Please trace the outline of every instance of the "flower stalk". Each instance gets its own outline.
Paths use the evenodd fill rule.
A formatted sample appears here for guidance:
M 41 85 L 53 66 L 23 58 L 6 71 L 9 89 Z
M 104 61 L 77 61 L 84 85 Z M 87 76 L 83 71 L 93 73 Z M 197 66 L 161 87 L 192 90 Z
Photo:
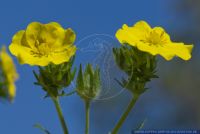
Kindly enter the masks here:
M 84 71 L 82 68 L 82 66 L 81 64 L 79 70 L 76 83 L 76 87 L 77 93 L 85 103 L 85 134 L 89 134 L 89 129 L 90 111 L 90 107 L 92 100 L 96 98 L 99 94 L 101 85 L 100 78 L 100 71 L 98 67 L 94 69 L 93 68 L 91 64 L 87 64 L 87 65 Z
M 113 129 L 111 133 L 113 134 L 117 134 L 117 133 L 126 119 L 133 108 L 135 104 L 139 97 L 140 96 L 133 96 L 125 111 L 124 112 L 117 123 Z
M 115 59 L 115 61 L 118 66 L 122 71 L 126 73 L 127 77 L 128 78 L 122 78 L 121 81 L 117 80 L 118 84 L 122 87 L 127 90 L 131 93 L 133 97 L 127 107 L 125 111 L 120 118 L 111 132 L 113 134 L 117 134 L 119 130 L 125 121 L 134 106 L 140 95 L 144 93 L 147 89 L 145 86 L 147 82 L 151 81 L 152 78 L 157 78 L 156 74 L 156 58 L 153 56 L 147 53 L 139 51 L 137 48 L 125 46 L 120 47 L 122 48 L 115 48 L 114 47 L 113 52 Z
M 63 115 L 59 100 L 59 97 L 54 98 L 56 97 L 51 97 L 54 103 L 58 116 L 63 130 L 64 134 L 68 134 L 68 129 Z
M 38 74 L 34 71 L 33 70 L 34 75 L 37 80 L 37 82 L 35 82 L 35 84 L 41 86 L 42 88 L 46 93 L 45 98 L 50 97 L 52 100 L 56 109 L 64 134 L 68 134 L 68 130 L 67 125 L 64 118 L 60 104 L 59 99 L 59 98 L 64 96 L 68 96 L 74 93 L 74 91 L 70 93 L 65 93 L 64 89 L 69 86 L 75 75 L 76 69 L 73 69 L 72 71 L 72 67 L 74 60 L 74 58 L 71 58 L 69 62 L 63 63 L 59 65 L 51 64 L 45 67 L 39 67 L 39 74 Z
M 89 101 L 85 101 L 85 134 L 89 134 L 89 129 L 90 115 L 90 102 Z

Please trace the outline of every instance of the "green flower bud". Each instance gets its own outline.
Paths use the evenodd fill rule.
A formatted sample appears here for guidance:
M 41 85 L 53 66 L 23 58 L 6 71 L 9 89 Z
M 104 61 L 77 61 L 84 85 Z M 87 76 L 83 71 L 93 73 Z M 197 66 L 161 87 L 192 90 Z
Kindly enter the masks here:
M 127 89 L 133 93 L 134 94 L 141 94 L 148 88 L 145 88 L 145 84 L 153 78 L 157 78 L 156 74 L 155 76 L 156 70 L 156 66 L 157 60 L 156 62 L 156 57 L 148 53 L 140 51 L 137 48 L 133 47 L 123 46 L 119 48 L 114 48 L 113 51 L 114 56 L 116 63 L 120 69 L 126 73 L 128 77 L 127 79 L 122 78 L 122 82 L 121 82 L 117 80 L 117 81 L 122 87 Z
M 93 70 L 92 66 L 89 64 L 88 63 L 84 72 L 83 72 L 81 64 L 80 67 L 79 72 L 77 77 L 76 88 L 77 92 L 80 97 L 86 101 L 89 101 L 93 99 L 98 96 L 98 95 L 100 91 L 101 84 L 100 79 L 100 70 L 97 66 L 97 68 Z
M 73 58 L 68 62 L 67 62 L 57 65 L 53 64 L 49 64 L 48 66 L 43 67 L 39 67 L 39 76 L 38 73 L 37 75 L 35 71 L 33 72 L 37 80 L 38 81 L 34 83 L 37 85 L 40 85 L 43 89 L 43 90 L 47 92 L 47 96 L 51 95 L 51 96 L 55 97 L 60 96 L 65 94 L 63 90 L 63 88 L 67 87 L 70 85 L 74 78 L 76 71 L 76 67 L 73 71 L 72 68 L 72 67 L 74 60 L 74 58 Z

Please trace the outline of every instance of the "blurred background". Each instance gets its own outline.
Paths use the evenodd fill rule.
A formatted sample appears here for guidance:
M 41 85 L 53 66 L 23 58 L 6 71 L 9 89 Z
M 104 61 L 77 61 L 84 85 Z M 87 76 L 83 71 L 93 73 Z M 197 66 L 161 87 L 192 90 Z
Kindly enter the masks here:
M 120 79 L 122 74 L 113 62 L 111 48 L 119 46 L 118 42 L 114 36 L 117 29 L 121 27 L 124 23 L 131 25 L 140 20 L 144 20 L 153 26 L 163 26 L 170 35 L 173 41 L 184 42 L 187 44 L 194 44 L 193 56 L 191 60 L 186 62 L 176 58 L 168 62 L 159 56 L 157 73 L 160 78 L 152 80 L 147 86 L 150 89 L 141 96 L 128 118 L 120 130 L 119 134 L 131 134 L 131 131 L 137 127 L 145 119 L 144 129 L 171 129 L 175 130 L 196 129 L 200 129 L 200 61 L 199 63 L 200 51 L 199 43 L 200 35 L 200 0 L 153 0 L 149 1 L 145 0 L 123 0 L 125 1 L 105 0 L 98 1 L 90 0 L 81 1 L 75 0 L 19 0 L 15 1 L 11 0 L 0 0 L 0 45 L 4 44 L 8 46 L 11 42 L 12 36 L 18 31 L 25 28 L 30 22 L 37 21 L 44 23 L 54 21 L 58 22 L 65 28 L 70 27 L 74 29 L 77 35 L 76 45 L 79 49 L 77 53 L 75 66 L 92 62 L 102 67 L 103 87 L 100 96 L 92 103 L 91 116 L 91 126 L 90 130 L 91 134 L 106 134 L 112 129 L 119 117 L 125 109 L 131 97 L 129 92 L 120 88 L 113 79 L 116 78 Z M 13 105 L 6 102 L 0 102 L 0 134 L 40 134 L 40 131 L 32 126 L 36 123 L 40 123 L 53 134 L 61 134 L 62 132 L 56 112 L 50 99 L 43 99 L 45 94 L 40 87 L 36 87 L 33 83 L 35 80 L 31 70 L 37 70 L 37 67 L 32 67 L 28 65 L 19 65 L 15 57 L 15 60 L 20 78 L 17 82 L 17 95 Z M 84 104 L 77 94 L 61 99 L 64 114 L 71 134 L 84 134 Z M 75 88 L 73 83 L 66 91 Z

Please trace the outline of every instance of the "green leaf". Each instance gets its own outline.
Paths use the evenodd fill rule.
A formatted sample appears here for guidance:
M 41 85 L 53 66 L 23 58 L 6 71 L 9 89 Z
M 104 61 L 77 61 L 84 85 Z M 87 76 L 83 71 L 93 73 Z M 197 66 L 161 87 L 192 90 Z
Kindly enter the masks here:
M 33 73 L 38 82 L 40 81 L 39 78 L 39 77 L 35 71 L 33 69 Z
M 45 134 L 50 134 L 50 132 L 41 125 L 39 124 L 35 124 L 34 127 L 39 129 Z
M 76 66 L 71 74 L 71 80 L 73 80 L 75 76 L 77 70 Z
M 144 127 L 146 120 L 146 119 L 140 123 L 136 128 L 135 130 L 140 130 Z
M 80 66 L 77 78 L 77 84 L 78 90 L 80 90 L 84 89 L 83 75 L 82 70 L 82 65 L 80 63 Z
M 87 64 L 86 71 L 86 73 L 89 77 L 89 83 L 90 87 L 89 85 L 90 89 L 89 87 L 89 93 L 90 95 L 88 96 L 92 97 L 94 94 L 93 88 L 94 90 L 93 86 L 94 88 L 94 82 L 93 69 L 91 65 L 92 64 Z
M 124 87 L 123 83 L 122 83 L 117 79 L 116 78 L 114 79 L 123 89 Z
M 75 89 L 74 91 L 70 91 L 72 92 L 62 94 L 61 96 L 68 96 L 72 95 L 77 92 Z

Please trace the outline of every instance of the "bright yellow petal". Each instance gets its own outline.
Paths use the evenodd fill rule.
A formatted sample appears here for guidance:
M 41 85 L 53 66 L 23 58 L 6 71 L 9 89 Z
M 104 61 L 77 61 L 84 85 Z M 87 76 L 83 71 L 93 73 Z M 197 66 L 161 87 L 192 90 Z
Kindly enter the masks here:
M 7 51 L 6 53 L 6 49 L 7 48 L 3 47 L 0 53 L 0 57 L 2 64 L 3 65 L 1 65 L 4 72 L 6 76 L 9 81 L 13 81 L 17 79 L 18 77 L 18 75 L 16 71 L 14 63 L 10 55 L 8 55 Z
M 170 37 L 162 27 L 154 27 L 151 32 L 149 37 L 150 39 L 148 40 L 154 40 L 151 42 L 157 42 L 163 44 L 170 43 L 171 41 Z
M 185 45 L 185 46 L 189 52 L 189 53 L 193 53 L 192 52 L 194 45 Z
M 12 100 L 16 95 L 16 88 L 14 83 L 8 83 L 8 93 L 11 99 Z
M 44 66 L 48 65 L 49 61 L 50 62 L 47 57 L 43 56 L 42 57 L 34 56 L 32 50 L 30 48 L 24 47 L 16 44 L 11 44 L 9 47 L 9 51 L 10 49 L 11 53 L 17 57 L 20 64 L 24 64 L 35 65 Z
M 54 28 L 59 29 L 63 29 L 61 25 L 59 23 L 55 22 L 52 22 L 45 24 L 45 26 L 50 27 L 52 27 L 54 30 Z
M 22 38 L 25 32 L 24 30 L 21 30 L 19 31 L 14 35 L 12 39 L 12 43 L 20 45 L 21 43 Z
M 119 42 L 123 44 L 127 44 L 127 43 L 133 46 L 135 46 L 137 42 L 140 42 L 138 41 L 142 38 L 139 37 L 143 37 L 139 35 L 141 34 L 140 31 L 137 30 L 129 27 L 125 24 L 124 24 L 122 29 L 119 29 L 116 33 L 116 37 L 119 41 Z
M 73 48 L 72 46 L 75 40 L 76 36 L 73 30 L 69 29 L 65 30 L 65 29 L 61 27 L 61 25 L 55 22 L 53 22 L 46 24 L 42 24 L 38 22 L 33 22 L 28 25 L 26 30 L 25 31 L 23 30 L 19 32 L 14 35 L 13 40 L 9 48 L 12 54 L 16 56 L 21 64 L 26 64 L 44 66 L 48 65 L 49 63 L 54 61 L 55 61 L 56 65 L 58 63 L 62 63 L 62 61 L 67 61 L 68 61 L 71 56 L 71 52 L 67 52 L 70 54 L 63 54 L 64 49 L 71 47 Z M 52 57 L 55 55 L 57 56 L 54 56 L 62 60 L 59 62 L 55 57 L 52 61 Z M 75 53 L 75 52 L 72 48 L 73 54 Z M 64 59 L 64 55 L 66 56 L 65 60 Z
M 62 46 L 63 42 L 65 38 L 65 31 L 59 24 L 55 22 L 52 22 L 44 25 L 44 29 L 41 31 L 40 36 L 43 40 L 54 48 L 55 46 L 55 48 L 61 46 Z
M 189 60 L 191 57 L 191 53 L 193 46 L 194 45 L 185 45 L 182 43 L 176 43 L 171 41 L 170 37 L 165 30 L 161 27 L 157 27 L 151 28 L 146 21 L 140 21 L 131 27 L 126 26 L 128 25 L 123 25 L 121 30 L 120 28 L 116 33 L 116 36 L 120 43 L 125 44 L 127 44 L 136 47 L 140 50 L 146 52 L 147 52 L 153 55 L 158 55 L 158 54 L 165 58 L 166 60 L 170 60 L 175 56 L 177 56 L 185 60 Z
M 64 62 L 68 62 L 73 55 L 74 55 L 76 51 L 76 47 L 75 46 L 71 46 L 65 49 L 61 52 L 56 53 L 52 54 L 50 58 L 51 58 L 51 62 L 55 64 L 60 64 Z
M 2 69 L 5 79 L 6 85 L 8 90 L 8 94 L 12 100 L 15 96 L 15 82 L 18 77 L 18 74 L 17 74 L 15 66 L 12 59 L 8 53 L 7 54 L 6 49 L 7 48 L 3 47 L 0 53 L 1 65 Z
M 119 41 L 120 43 L 124 44 L 128 43 L 129 45 L 136 46 L 136 44 L 142 40 L 145 40 L 151 29 L 151 27 L 144 21 L 140 21 L 136 23 L 133 27 L 128 27 L 125 23 L 122 27 L 122 29 L 119 29 L 116 33 L 116 37 Z
M 69 45 L 73 44 L 76 38 L 76 35 L 74 31 L 70 28 L 68 28 L 67 30 L 66 28 L 65 35 L 64 44 L 69 44 Z
M 35 56 L 28 54 L 30 53 L 23 53 L 25 54 L 20 54 L 18 55 L 18 59 L 21 65 L 22 64 L 28 64 L 32 66 L 36 65 L 41 66 L 47 66 L 50 62 L 48 58 L 44 56 L 42 57 L 33 57 Z
M 168 51 L 170 50 L 163 48 L 165 47 L 159 46 L 157 51 L 159 52 L 157 54 L 161 55 L 163 57 L 168 61 L 172 59 L 175 55 L 172 51 Z
M 172 53 L 173 53 L 177 56 L 183 59 L 184 60 L 189 60 L 191 57 L 191 52 L 193 48 L 193 45 L 185 45 L 182 43 L 170 43 L 172 44 L 167 44 L 163 47 L 166 49 Z
M 139 42 L 141 43 L 138 43 L 136 47 L 140 50 L 144 52 L 147 52 L 153 55 L 159 54 L 158 53 L 158 47 L 151 45 L 148 44 L 150 43 L 145 43 Z
M 158 54 L 165 58 L 166 60 L 170 60 L 176 55 L 170 51 L 169 51 L 166 49 L 160 46 L 151 45 L 147 43 L 138 43 L 137 48 L 141 51 L 149 53 L 153 55 L 158 55 Z
M 18 32 L 13 36 L 12 43 L 11 45 L 10 43 L 9 49 L 12 54 L 16 56 L 17 56 L 20 50 L 21 49 L 15 49 L 15 46 L 21 46 L 22 48 L 21 43 L 21 41 L 23 36 L 25 32 L 26 31 L 22 30 Z
M 170 60 L 175 56 L 177 56 L 183 59 L 184 60 L 189 60 L 191 57 L 191 50 L 192 52 L 193 45 L 185 45 L 182 43 L 176 43 L 166 44 L 162 46 L 162 45 L 157 46 L 153 45 L 150 45 L 146 43 L 139 43 L 137 46 L 138 49 L 142 51 L 147 52 L 153 55 L 158 55 L 158 54 L 165 58 L 166 60 Z
M 151 27 L 147 22 L 143 21 L 140 21 L 136 23 L 136 25 L 135 23 L 133 27 L 136 29 L 140 29 L 138 30 L 145 32 L 150 32 L 151 28 Z
M 27 42 L 31 48 L 35 48 L 35 44 L 38 38 L 38 37 L 40 34 L 43 28 L 42 24 L 38 22 L 33 22 L 31 23 L 27 26 L 27 28 L 25 34 L 26 34 L 25 39 L 26 37 Z

